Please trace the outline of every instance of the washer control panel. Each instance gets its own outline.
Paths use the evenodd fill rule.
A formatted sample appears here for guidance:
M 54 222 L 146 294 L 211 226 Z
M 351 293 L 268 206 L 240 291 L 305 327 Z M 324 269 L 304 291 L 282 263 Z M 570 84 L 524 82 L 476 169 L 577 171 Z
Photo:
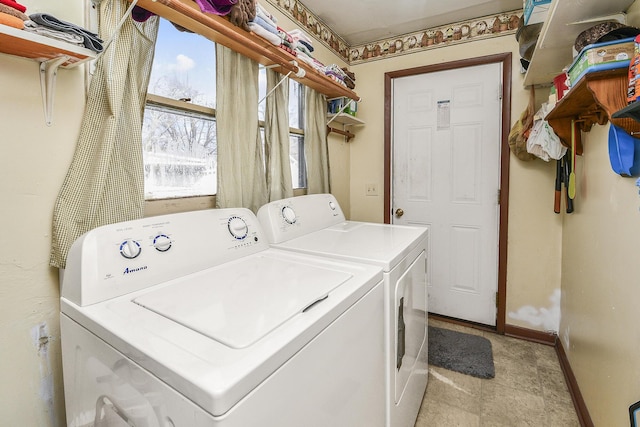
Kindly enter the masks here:
M 268 243 L 254 214 L 246 209 L 211 209 L 206 210 L 146 218 L 103 226 L 90 231 L 76 241 L 69 252 L 63 283 L 63 295 L 83 305 L 100 301 L 157 284 L 267 249 Z

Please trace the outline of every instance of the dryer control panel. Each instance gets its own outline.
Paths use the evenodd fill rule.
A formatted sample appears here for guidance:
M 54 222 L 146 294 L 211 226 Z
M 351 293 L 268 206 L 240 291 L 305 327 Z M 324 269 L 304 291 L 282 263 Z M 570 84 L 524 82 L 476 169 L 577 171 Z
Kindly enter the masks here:
M 261 207 L 258 212 L 257 216 L 270 244 L 275 244 L 290 240 L 340 223 L 345 221 L 345 217 L 335 197 L 330 194 L 313 194 L 274 201 Z
M 78 239 L 73 245 L 69 253 L 62 286 L 62 296 L 81 306 L 98 302 L 141 289 L 243 257 L 267 249 L 268 243 L 254 214 L 246 209 L 211 209 L 207 210 L 153 217 L 103 226 L 90 231 Z

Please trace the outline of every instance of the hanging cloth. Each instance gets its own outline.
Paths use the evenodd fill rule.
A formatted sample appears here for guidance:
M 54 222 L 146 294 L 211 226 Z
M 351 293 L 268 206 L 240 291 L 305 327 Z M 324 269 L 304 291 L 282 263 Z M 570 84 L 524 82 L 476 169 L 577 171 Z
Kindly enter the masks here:
M 50 265 L 64 269 L 69 248 L 76 239 L 86 232 L 101 225 L 142 218 L 144 206 L 144 178 L 141 135 L 142 121 L 146 95 L 158 29 L 158 18 L 154 17 L 143 23 L 127 18 L 121 28 L 115 35 L 111 46 L 103 52 L 96 64 L 96 69 L 91 82 L 85 111 L 74 156 L 54 206 Z M 113 35 L 129 4 L 126 0 L 104 0 L 99 5 L 99 26 L 101 38 L 108 39 Z

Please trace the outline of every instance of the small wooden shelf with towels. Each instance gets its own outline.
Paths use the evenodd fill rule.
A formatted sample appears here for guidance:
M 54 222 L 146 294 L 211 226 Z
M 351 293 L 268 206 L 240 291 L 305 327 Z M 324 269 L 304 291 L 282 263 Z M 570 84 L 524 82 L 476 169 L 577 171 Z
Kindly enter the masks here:
M 290 77 L 330 98 L 345 96 L 351 99 L 358 100 L 359 98 L 356 93 L 334 81 L 302 61 L 296 61 L 296 57 L 255 34 L 234 25 L 224 17 L 201 12 L 197 4 L 191 0 L 138 0 L 137 5 L 193 32 L 201 35 L 215 42 L 225 46 L 266 66 L 277 66 L 273 69 L 283 74 L 292 73 Z M 295 76 L 299 68 L 303 68 L 306 74 L 302 77 Z
M 571 147 L 571 121 L 574 120 L 584 132 L 590 131 L 593 124 L 605 125 L 609 120 L 616 125 L 623 128 L 629 133 L 640 132 L 640 123 L 630 118 L 614 118 L 613 114 L 627 105 L 628 69 L 626 67 L 617 69 L 585 74 L 556 105 L 546 117 L 548 121 L 565 146 Z M 583 148 L 580 132 L 576 132 L 576 154 L 582 154 Z

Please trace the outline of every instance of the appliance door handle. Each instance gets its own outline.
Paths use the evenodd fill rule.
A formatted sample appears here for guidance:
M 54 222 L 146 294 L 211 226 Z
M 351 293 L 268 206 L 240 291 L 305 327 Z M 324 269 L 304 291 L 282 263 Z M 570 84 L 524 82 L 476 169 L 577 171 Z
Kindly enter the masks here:
M 405 335 L 406 329 L 405 325 L 403 312 L 404 308 L 404 297 L 402 297 L 399 302 L 398 313 L 398 318 L 397 341 L 397 358 L 396 363 L 397 371 L 401 369 L 403 357 L 405 354 Z

